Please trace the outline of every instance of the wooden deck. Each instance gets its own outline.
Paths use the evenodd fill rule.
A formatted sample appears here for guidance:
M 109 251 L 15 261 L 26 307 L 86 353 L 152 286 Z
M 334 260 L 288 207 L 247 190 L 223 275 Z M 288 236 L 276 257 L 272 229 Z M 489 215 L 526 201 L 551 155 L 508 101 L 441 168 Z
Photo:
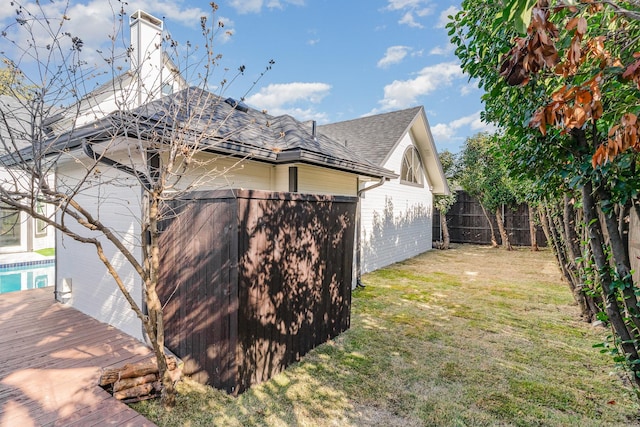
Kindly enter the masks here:
M 97 383 L 101 368 L 139 362 L 149 358 L 151 353 L 148 347 L 133 338 L 74 309 L 61 305 L 54 300 L 52 287 L 0 295 L 0 427 L 13 426 L 21 427 L 50 425 L 79 426 L 107 425 L 128 426 L 154 426 L 151 422 L 100 388 Z

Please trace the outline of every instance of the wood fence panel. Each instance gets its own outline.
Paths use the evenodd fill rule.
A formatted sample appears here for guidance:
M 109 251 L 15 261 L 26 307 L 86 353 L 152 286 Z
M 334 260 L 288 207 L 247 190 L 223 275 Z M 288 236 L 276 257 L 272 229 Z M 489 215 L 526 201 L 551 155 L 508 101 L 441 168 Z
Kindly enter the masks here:
M 254 198 L 239 201 L 240 228 L 244 234 L 239 240 L 239 298 L 241 302 L 239 317 L 239 382 L 241 390 L 269 378 L 316 346 L 346 330 L 349 326 L 351 269 L 355 227 L 355 202 L 351 199 L 306 196 L 290 200 L 279 198 L 258 200 Z M 346 262 L 350 268 L 344 268 Z
M 451 242 L 458 243 L 491 244 L 491 230 L 486 217 L 479 202 L 464 191 L 458 191 L 456 201 L 447 214 L 447 222 Z M 531 239 L 529 229 L 529 217 L 527 204 L 514 207 L 504 207 L 504 223 L 512 245 L 519 246 L 531 246 Z M 440 215 L 437 210 L 433 220 L 434 238 L 440 238 Z M 495 230 L 497 242 L 501 241 L 495 217 L 495 212 L 486 212 Z M 539 246 L 546 246 L 546 238 L 541 228 L 537 226 L 536 237 Z
M 234 375 L 229 374 L 234 358 L 230 357 L 231 337 L 231 317 L 235 316 L 231 302 L 231 296 L 236 285 L 232 280 L 237 262 L 233 236 L 238 232 L 233 199 L 197 200 L 188 204 L 181 202 L 173 204 L 170 218 L 164 222 L 160 241 L 162 270 L 160 278 L 160 296 L 164 305 L 166 346 L 184 359 L 184 372 L 200 382 L 214 384 L 218 387 L 228 389 L 234 386 Z
M 193 198 L 167 205 L 168 218 L 162 222 L 161 253 L 162 268 L 159 290 L 164 307 L 167 347 L 185 360 L 185 372 L 201 382 L 236 393 L 271 377 L 318 345 L 346 330 L 350 324 L 350 306 L 356 198 L 245 191 L 194 193 Z

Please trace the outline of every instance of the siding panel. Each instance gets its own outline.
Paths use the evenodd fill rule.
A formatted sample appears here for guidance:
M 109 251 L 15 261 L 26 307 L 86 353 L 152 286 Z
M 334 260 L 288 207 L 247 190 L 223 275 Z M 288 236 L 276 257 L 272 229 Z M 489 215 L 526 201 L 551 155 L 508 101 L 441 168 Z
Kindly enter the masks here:
M 370 191 L 364 193 L 364 197 L 361 202 L 361 218 L 362 222 L 361 235 L 361 268 L 363 273 L 375 270 L 432 249 L 432 234 L 433 194 L 426 183 L 424 187 L 402 184 L 398 178 Z M 413 142 L 407 133 L 383 166 L 399 174 L 404 152 Z

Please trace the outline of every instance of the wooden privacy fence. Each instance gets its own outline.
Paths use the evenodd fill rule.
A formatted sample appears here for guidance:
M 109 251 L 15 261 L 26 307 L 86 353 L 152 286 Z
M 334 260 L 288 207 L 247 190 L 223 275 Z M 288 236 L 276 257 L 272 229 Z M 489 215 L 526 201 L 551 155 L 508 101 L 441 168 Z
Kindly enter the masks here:
M 464 191 L 458 191 L 456 201 L 447 214 L 447 221 L 451 242 L 458 243 L 491 244 L 491 233 L 489 225 L 479 202 Z M 529 226 L 529 216 L 527 204 L 523 204 L 513 207 L 504 207 L 504 214 L 505 228 L 508 234 L 512 245 L 519 246 L 531 246 L 531 240 Z M 436 211 L 433 219 L 434 239 L 440 239 L 440 214 Z M 536 237 L 538 246 L 546 246 L 546 238 L 541 227 L 536 227 Z M 493 224 L 498 242 L 500 242 L 500 237 L 495 218 L 495 212 L 487 212 Z
M 185 361 L 184 373 L 203 383 L 234 393 L 240 393 L 252 385 L 268 379 L 315 347 L 349 328 L 356 199 L 351 197 L 321 196 L 238 190 L 192 193 L 188 199 L 172 202 L 166 206 L 160 242 L 161 268 L 159 291 L 164 306 L 166 346 Z

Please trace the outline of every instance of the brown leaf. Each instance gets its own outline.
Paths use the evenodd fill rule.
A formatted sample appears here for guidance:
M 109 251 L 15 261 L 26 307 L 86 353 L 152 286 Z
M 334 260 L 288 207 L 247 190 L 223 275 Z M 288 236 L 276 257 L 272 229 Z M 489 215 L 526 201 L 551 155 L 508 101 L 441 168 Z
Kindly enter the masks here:
M 615 125 L 609 130 L 608 135 L 610 137 L 612 137 L 617 131 L 620 127 L 620 125 Z
M 631 113 L 627 113 L 625 114 L 624 114 L 621 120 L 622 127 L 635 126 L 637 122 L 637 117 L 635 114 Z
M 576 29 L 577 34 L 582 35 L 586 34 L 588 23 L 587 25 L 587 21 L 584 17 L 580 17 L 577 24 L 577 31 Z
M 597 101 L 593 103 L 592 108 L 592 113 L 591 115 L 594 121 L 602 117 L 603 111 L 603 107 L 601 101 Z
M 579 128 L 583 126 L 587 119 L 587 115 L 584 109 L 580 106 L 575 106 L 572 114 L 573 122 L 573 126 Z
M 640 66 L 640 60 L 638 60 L 628 65 L 624 72 L 623 71 L 622 78 L 624 79 L 628 79 L 634 75 L 637 71 Z
M 546 108 L 539 108 L 534 114 L 531 119 L 529 123 L 529 127 L 534 128 L 538 128 L 542 135 L 546 136 L 547 117 L 546 116 Z
M 569 31 L 573 30 L 578 24 L 578 17 L 573 17 L 575 18 L 570 19 L 566 25 L 565 28 Z
M 593 98 L 590 92 L 586 90 L 579 90 L 576 94 L 576 95 L 575 99 L 577 103 L 585 105 L 590 104 Z

